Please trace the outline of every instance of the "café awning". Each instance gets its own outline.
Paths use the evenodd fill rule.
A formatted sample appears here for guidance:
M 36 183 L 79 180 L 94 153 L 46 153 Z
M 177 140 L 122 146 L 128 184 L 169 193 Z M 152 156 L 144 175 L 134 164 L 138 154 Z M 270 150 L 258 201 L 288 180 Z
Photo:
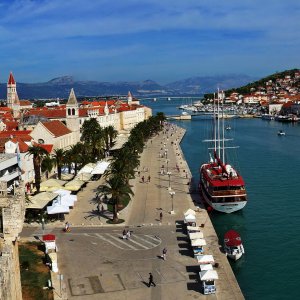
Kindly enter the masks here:
M 104 174 L 104 173 L 110 164 L 109 162 L 105 161 L 100 161 L 99 163 L 98 161 L 94 169 L 91 173 L 91 174 L 96 175 L 100 175 Z
M 54 193 L 48 192 L 42 192 L 40 193 L 35 195 L 29 198 L 29 200 L 26 204 L 25 208 L 28 209 L 43 209 L 46 205 L 57 197 L 58 197 L 58 195 Z

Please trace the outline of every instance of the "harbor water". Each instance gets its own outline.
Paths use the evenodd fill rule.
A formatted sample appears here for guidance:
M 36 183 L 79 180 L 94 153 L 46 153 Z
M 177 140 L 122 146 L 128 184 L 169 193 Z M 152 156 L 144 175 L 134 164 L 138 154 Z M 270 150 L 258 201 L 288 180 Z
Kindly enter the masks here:
M 230 214 L 223 214 L 216 212 L 212 212 L 211 217 L 221 244 L 226 231 L 233 229 L 239 232 L 242 238 L 246 254 L 237 262 L 230 262 L 239 284 L 246 299 L 271 299 L 300 299 L 300 292 L 297 282 L 300 277 L 300 263 L 299 254 L 300 237 L 299 233 L 300 225 L 300 124 L 283 123 L 255 118 L 253 119 L 239 119 L 225 120 L 232 128 L 226 135 L 233 138 L 234 144 L 240 147 L 232 151 L 236 153 L 229 157 L 229 162 L 238 169 L 245 181 L 248 195 L 248 203 L 243 210 Z M 174 121 L 186 130 L 186 134 L 181 144 L 183 152 L 193 175 L 194 181 L 199 182 L 199 166 L 208 160 L 207 144 L 202 141 L 208 138 L 208 130 L 212 121 L 206 117 L 196 117 L 189 121 Z M 182 112 L 177 108 L 183 101 L 179 99 L 168 101 L 157 98 L 156 102 L 146 100 L 141 102 L 152 108 L 154 113 L 161 111 L 168 115 L 178 115 Z M 286 135 L 281 137 L 276 133 L 280 130 L 285 131 Z

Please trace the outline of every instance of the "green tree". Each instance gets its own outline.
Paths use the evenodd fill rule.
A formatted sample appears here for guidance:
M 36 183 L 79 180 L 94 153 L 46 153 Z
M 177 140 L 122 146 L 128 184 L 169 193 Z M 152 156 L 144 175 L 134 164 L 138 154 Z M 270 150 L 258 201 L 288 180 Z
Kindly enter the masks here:
M 33 163 L 35 174 L 35 185 L 38 193 L 40 192 L 41 174 L 41 165 L 43 160 L 48 154 L 48 152 L 43 148 L 39 146 L 30 146 L 28 149 L 28 153 L 25 155 L 32 155 L 33 159 Z
M 61 179 L 61 171 L 63 164 L 64 166 L 65 156 L 65 150 L 58 148 L 60 149 L 55 149 L 53 155 L 52 153 L 52 157 L 54 161 L 57 168 L 58 179 L 62 180 Z
M 103 130 L 95 118 L 91 118 L 90 120 L 86 120 L 83 125 L 82 128 L 82 133 L 81 140 L 85 145 L 85 146 L 89 148 L 91 152 L 91 156 L 90 157 L 92 161 L 98 160 L 97 159 L 100 155 L 101 157 L 101 152 L 105 152 L 102 149 L 104 145 L 103 136 Z
M 49 174 L 52 170 L 55 164 L 55 163 L 52 157 L 48 154 L 43 158 L 41 165 L 41 171 L 46 173 L 46 177 L 48 180 Z
M 118 209 L 119 205 L 123 203 L 124 199 L 125 199 L 129 197 L 130 199 L 130 195 L 134 195 L 133 191 L 132 191 L 130 186 L 126 183 L 123 176 L 119 174 L 115 174 L 111 176 L 105 178 L 105 184 L 99 187 L 102 194 L 112 197 L 110 199 L 113 205 L 113 223 L 118 223 Z

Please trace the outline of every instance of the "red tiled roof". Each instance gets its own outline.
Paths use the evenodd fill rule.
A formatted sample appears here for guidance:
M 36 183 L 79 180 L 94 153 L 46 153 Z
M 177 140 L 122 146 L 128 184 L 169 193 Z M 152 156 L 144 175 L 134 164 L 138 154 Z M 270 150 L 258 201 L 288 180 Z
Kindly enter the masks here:
M 18 137 L 16 138 L 11 139 L 12 142 L 20 144 L 19 145 L 19 149 L 21 153 L 23 153 L 27 152 L 29 147 L 21 138 Z
M 8 111 L 12 111 L 12 109 L 8 107 L 0 107 L 0 112 L 2 112 L 6 111 L 7 112 Z
M 39 144 L 39 146 L 46 150 L 49 154 L 52 152 L 53 146 L 52 144 Z
M 293 102 L 289 101 L 290 102 L 284 103 L 282 107 L 287 108 L 292 106 L 293 104 Z
M 66 110 L 65 108 L 59 109 L 52 109 L 45 108 L 41 109 L 33 109 L 29 111 L 26 115 L 27 116 L 34 115 L 38 116 L 42 116 L 50 119 L 61 118 L 65 118 L 66 116 Z
M 8 130 L 6 131 L 0 131 L 0 136 L 20 136 L 20 137 L 24 136 L 28 136 L 31 132 L 31 130 Z
M 10 72 L 9 79 L 8 80 L 8 84 L 15 84 L 15 82 L 12 72 Z
M 19 101 L 21 106 L 28 106 L 33 104 L 28 100 L 21 100 Z
M 42 123 L 44 127 L 45 127 L 56 137 L 62 136 L 68 134 L 72 132 L 60 121 L 58 120 L 54 120 L 49 122 L 44 122 Z
M 41 144 L 34 142 L 33 141 L 33 145 L 36 146 L 40 147 L 44 149 L 50 154 L 53 148 L 53 145 L 51 144 Z
M 16 130 L 18 126 L 18 122 L 14 121 L 3 120 L 3 123 L 6 125 L 6 129 L 9 130 Z

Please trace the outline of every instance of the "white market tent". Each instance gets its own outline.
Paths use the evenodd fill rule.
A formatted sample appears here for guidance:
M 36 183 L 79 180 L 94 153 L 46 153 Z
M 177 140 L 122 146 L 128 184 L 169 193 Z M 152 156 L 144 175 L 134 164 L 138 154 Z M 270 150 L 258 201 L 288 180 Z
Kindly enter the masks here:
M 190 215 L 186 215 L 184 220 L 186 224 L 187 223 L 196 222 L 196 218 L 195 215 L 189 214 Z
M 72 194 L 71 193 L 71 191 L 63 189 L 59 189 L 52 192 L 59 195 L 61 196 L 68 195 Z
M 54 200 L 53 202 L 53 206 L 57 205 L 60 206 L 64 206 L 73 207 L 74 205 L 74 201 L 73 199 L 68 197 L 69 196 L 60 197 L 59 195 L 58 199 Z
M 51 201 L 55 199 L 58 195 L 53 193 L 47 192 L 42 192 L 40 193 L 35 195 L 29 198 L 30 203 L 26 203 L 26 207 L 24 208 L 37 209 L 42 209 Z
M 190 209 L 188 209 L 184 214 L 185 218 L 187 215 L 194 215 L 195 217 L 196 213 L 194 210 Z
M 214 270 L 207 270 L 199 272 L 200 280 L 202 281 L 206 281 L 215 280 L 219 279 L 217 272 Z
M 86 182 L 76 179 L 73 180 L 69 182 L 65 185 L 65 189 L 72 191 L 76 191 L 80 190 L 80 189 L 85 183 Z
M 214 259 L 212 255 L 199 255 L 196 257 L 199 264 L 212 264 L 214 263 Z
M 213 268 L 212 264 L 203 264 L 201 265 L 200 266 L 200 271 L 202 271 L 213 270 Z
M 204 236 L 202 232 L 189 232 L 189 236 L 190 240 L 201 239 L 203 239 L 203 235 Z
M 89 181 L 92 177 L 93 175 L 89 173 L 81 173 L 77 175 L 76 176 L 74 179 L 75 180 L 80 180 L 85 182 Z
M 74 174 L 64 173 L 61 174 L 61 179 L 64 180 L 68 181 L 69 180 L 73 179 L 74 178 Z
M 95 168 L 96 164 L 94 163 L 88 163 L 88 164 L 83 167 L 83 168 L 79 170 L 78 174 L 85 173 L 91 174 L 92 170 Z
M 206 243 L 205 239 L 199 238 L 197 239 L 191 240 L 191 246 L 194 247 L 205 246 L 206 244 Z
M 40 184 L 40 191 L 51 191 L 61 189 L 62 187 L 66 182 L 66 181 L 55 179 L 52 178 L 45 181 Z
M 200 232 L 201 231 L 201 227 L 197 226 L 187 226 L 187 231 L 190 232 Z
M 57 257 L 57 253 L 53 252 L 48 254 L 51 261 L 51 265 L 52 271 L 56 273 L 58 272 Z
M 96 175 L 100 175 L 104 174 L 104 173 L 110 164 L 109 162 L 104 161 L 100 161 L 99 163 L 98 161 L 94 169 L 91 173 L 91 174 Z
M 55 205 L 57 206 L 47 206 L 47 214 L 56 214 L 65 213 L 69 213 L 70 211 L 69 207 L 67 206 Z

